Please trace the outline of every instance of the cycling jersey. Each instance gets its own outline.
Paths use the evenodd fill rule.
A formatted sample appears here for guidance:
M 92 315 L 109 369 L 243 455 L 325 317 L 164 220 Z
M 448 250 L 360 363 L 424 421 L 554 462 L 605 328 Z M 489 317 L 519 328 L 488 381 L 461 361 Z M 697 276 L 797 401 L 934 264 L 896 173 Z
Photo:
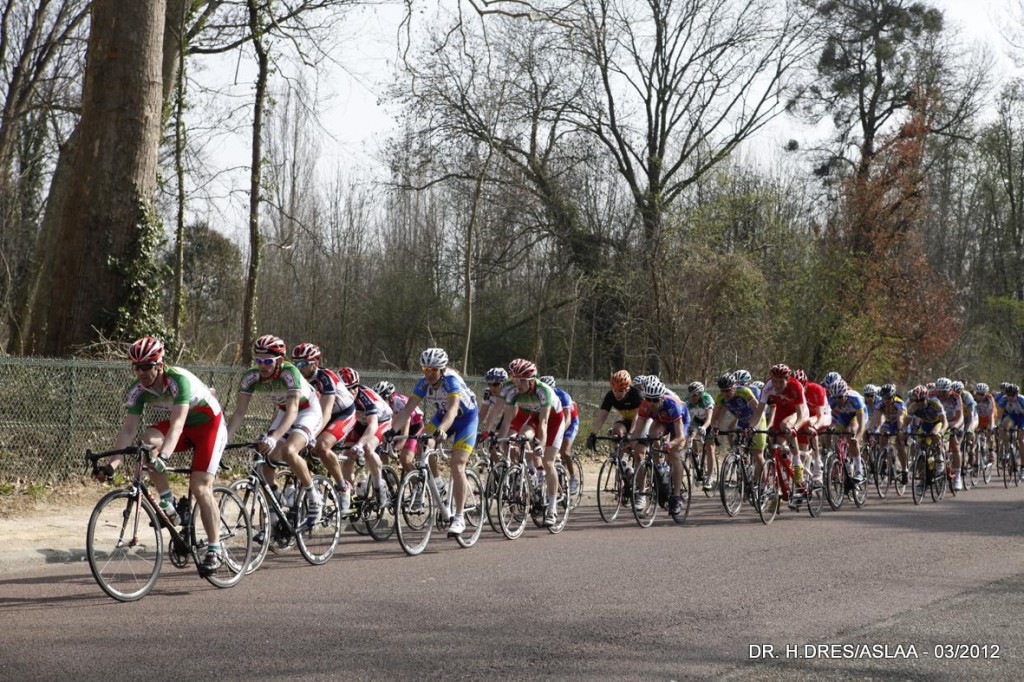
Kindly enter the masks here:
M 185 426 L 194 426 L 208 422 L 221 413 L 220 405 L 207 386 L 190 372 L 182 368 L 165 366 L 162 378 L 149 388 L 136 381 L 129 391 L 126 404 L 128 414 L 141 415 L 145 406 L 149 405 L 159 419 L 168 419 L 173 405 L 189 405 Z
M 829 423 L 831 415 L 831 408 L 828 401 L 828 395 L 826 389 L 820 384 L 813 382 L 809 382 L 804 386 L 805 394 L 805 398 L 808 408 L 810 417 L 815 417 L 817 412 L 820 410 L 822 419 L 825 424 Z
M 970 425 L 973 421 L 978 412 L 978 406 L 973 396 L 968 391 L 962 391 L 960 396 L 965 425 Z
M 881 411 L 883 423 L 897 423 L 901 415 L 906 413 L 907 407 L 901 397 L 897 395 L 892 400 L 887 402 L 881 399 L 875 404 L 875 409 Z
M 922 401 L 911 401 L 907 406 L 907 414 L 917 419 L 926 424 L 936 424 L 942 422 L 945 412 L 942 403 L 936 398 L 930 396 Z
M 448 401 L 451 399 L 459 401 L 458 417 L 471 413 L 477 415 L 477 402 L 474 394 L 457 371 L 451 368 L 446 368 L 442 376 L 435 385 L 431 385 L 425 377 L 419 379 L 412 393 L 424 401 L 434 402 L 437 414 L 444 415 L 448 409 Z
M 600 407 L 602 411 L 609 412 L 613 409 L 617 411 L 625 421 L 630 421 L 635 417 L 638 410 L 643 399 L 639 390 L 634 386 L 630 386 L 625 393 L 622 399 L 616 398 L 613 391 L 608 391 L 605 396 Z
M 579 413 L 577 404 L 572 399 L 570 395 L 563 389 L 559 387 L 555 387 L 554 390 L 562 405 L 563 411 L 568 405 L 570 408 L 570 419 L 578 419 Z
M 715 401 L 717 406 L 723 406 L 736 417 L 740 428 L 747 428 L 754 415 L 754 410 L 750 407 L 749 402 L 756 399 L 751 389 L 745 386 L 736 385 L 734 395 L 730 398 L 726 399 L 720 391 Z
M 345 388 L 339 377 L 333 371 L 323 368 L 318 368 L 310 380 L 311 386 L 322 396 L 334 396 L 334 401 L 330 418 L 334 420 L 352 414 L 354 410 L 354 399 L 350 391 Z
M 788 377 L 784 387 L 780 390 L 775 387 L 774 381 L 767 382 L 760 393 L 760 402 L 776 407 L 774 419 L 777 422 L 798 411 L 800 405 L 806 404 L 805 392 L 801 383 L 794 378 Z
M 357 385 L 354 400 L 357 423 L 365 425 L 371 416 L 376 416 L 379 424 L 390 422 L 393 416 L 390 406 L 375 392 L 371 389 L 362 385 Z
M 1018 429 L 1024 428 L 1024 396 L 1018 395 L 1012 397 L 1000 394 L 996 399 L 996 403 L 999 408 L 1002 417 L 1011 419 Z
M 841 426 L 846 427 L 850 425 L 855 417 L 860 413 L 865 413 L 865 402 L 863 397 L 858 391 L 850 390 L 846 395 L 845 399 L 840 403 L 839 397 L 833 396 L 829 396 L 828 402 L 835 422 Z
M 251 395 L 257 392 L 266 394 L 276 405 L 279 410 L 284 410 L 289 396 L 297 393 L 299 397 L 299 410 L 307 409 L 311 403 L 316 401 L 316 392 L 292 363 L 286 361 L 281 364 L 276 373 L 268 379 L 262 379 L 257 368 L 250 369 L 241 377 L 239 393 Z
M 408 401 L 408 396 L 402 394 L 394 393 L 387 402 L 393 413 L 397 413 L 404 409 Z M 423 411 L 417 406 L 409 418 L 409 424 L 416 425 L 422 424 L 424 417 Z
M 533 390 L 521 392 L 514 385 L 508 390 L 503 392 L 503 396 L 507 404 L 514 405 L 522 410 L 539 414 L 545 408 L 550 408 L 552 412 L 561 412 L 563 408 L 561 401 L 554 389 L 539 381 L 533 381 Z
M 945 398 L 940 395 L 935 396 L 942 405 L 948 422 L 951 427 L 958 421 L 957 416 L 959 414 L 962 420 L 964 414 L 960 397 L 951 391 Z
M 989 417 L 993 416 L 995 407 L 995 401 L 991 393 L 989 393 L 980 400 L 976 400 L 976 406 L 978 417 Z
M 671 391 L 666 391 L 660 402 L 656 404 L 644 400 L 639 409 L 639 416 L 643 419 L 651 419 L 666 426 L 667 430 L 673 438 L 687 436 L 690 419 L 690 414 L 680 397 Z M 676 432 L 677 424 L 680 424 L 681 432 Z
M 686 403 L 686 408 L 690 414 L 692 423 L 703 423 L 715 405 L 715 401 L 709 392 L 705 391 L 696 399 L 691 395 Z

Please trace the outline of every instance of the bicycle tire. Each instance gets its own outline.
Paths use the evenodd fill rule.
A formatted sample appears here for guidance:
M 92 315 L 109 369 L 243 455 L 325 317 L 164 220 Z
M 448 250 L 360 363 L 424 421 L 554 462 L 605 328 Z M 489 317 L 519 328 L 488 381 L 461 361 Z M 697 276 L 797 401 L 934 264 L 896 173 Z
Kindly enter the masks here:
M 768 460 L 762 465 L 761 479 L 757 488 L 757 502 L 756 507 L 760 518 L 765 525 L 770 524 L 777 516 L 781 502 L 781 491 L 779 477 L 774 460 Z
M 378 494 L 376 490 L 368 497 L 369 505 L 365 506 L 363 515 L 365 526 L 369 535 L 376 541 L 385 541 L 391 537 L 395 530 L 395 505 L 399 482 L 397 474 L 391 467 L 386 466 L 382 467 L 382 476 L 389 494 L 389 504 L 383 507 L 378 504 Z
M 581 458 L 576 454 L 572 454 L 571 459 L 577 482 L 577 486 L 575 494 L 570 495 L 571 510 L 581 505 L 584 486 L 584 472 Z
M 255 485 L 248 479 L 242 479 L 234 482 L 229 486 L 240 499 L 249 516 L 252 533 L 252 550 L 246 572 L 250 574 L 258 570 L 266 558 L 271 540 L 271 530 L 269 526 L 269 504 L 261 488 Z
M 489 469 L 485 485 L 485 511 L 488 522 L 492 529 L 496 533 L 501 533 L 497 512 L 497 506 L 498 492 L 501 478 L 506 468 L 505 464 L 502 462 Z
M 928 488 L 928 465 L 926 455 L 922 452 L 918 452 L 912 459 L 910 482 L 911 486 L 912 497 L 914 505 L 920 505 Z
M 618 470 L 617 461 L 610 456 L 602 464 L 598 474 L 596 497 L 599 513 L 604 522 L 610 523 L 617 518 L 622 506 L 622 478 Z
M 843 504 L 845 497 L 845 475 L 844 468 L 837 455 L 830 455 L 825 464 L 825 475 L 824 480 L 825 484 L 826 498 L 830 507 L 834 511 L 839 511 Z
M 322 501 L 322 511 L 320 520 L 311 527 L 307 527 L 305 520 L 308 514 L 308 499 L 311 491 L 302 490 L 296 503 L 298 508 L 298 523 L 302 525 L 297 530 L 296 543 L 301 554 L 310 564 L 321 565 L 327 562 L 334 554 L 338 546 L 341 532 L 340 506 L 335 489 L 331 480 L 323 476 L 313 476 L 313 490 L 320 494 Z
M 887 495 L 892 482 L 893 472 L 893 464 L 891 446 L 888 446 L 882 455 L 876 459 L 876 464 L 874 472 L 874 479 L 877 496 L 881 499 L 885 499 Z
M 519 463 L 509 467 L 504 474 L 499 489 L 498 514 L 500 527 L 503 535 L 510 540 L 514 540 L 521 536 L 525 529 L 528 516 L 532 505 L 530 483 L 523 464 Z
M 434 507 L 433 496 L 425 488 L 429 484 L 426 474 L 421 470 L 414 470 L 406 474 L 399 485 L 397 496 L 396 520 L 398 541 L 404 552 L 410 556 L 416 556 L 422 553 L 429 542 L 434 526 Z
M 726 513 L 730 517 L 736 517 L 741 510 L 745 495 L 745 480 L 742 468 L 741 456 L 737 453 L 731 453 L 723 460 L 719 477 L 719 495 Z
M 671 518 L 678 524 L 683 524 L 687 519 L 691 508 L 692 500 L 692 493 L 694 477 L 688 466 L 684 466 L 680 490 L 680 513 L 674 515 L 670 514 Z
M 474 470 L 466 469 L 467 486 L 463 513 L 467 531 L 455 536 L 456 543 L 463 548 L 468 548 L 474 545 L 480 537 L 483 528 L 484 518 L 484 488 L 478 473 Z
M 991 456 L 991 448 L 981 448 L 981 451 L 979 455 L 980 463 L 982 470 L 982 480 L 987 486 L 991 483 L 993 476 L 993 470 L 995 467 L 990 460 Z
M 219 588 L 233 587 L 247 574 L 252 552 L 252 528 L 250 518 L 241 500 L 229 486 L 215 485 L 212 490 L 218 513 L 218 539 L 221 547 L 222 565 L 214 574 L 202 576 L 209 582 Z M 199 550 L 194 552 L 197 567 L 203 556 L 202 548 L 204 541 L 200 539 L 197 525 L 202 527 L 200 510 L 197 501 L 193 508 L 188 534 L 192 547 Z
M 652 462 L 642 461 L 634 473 L 632 489 L 632 509 L 634 517 L 639 525 L 644 528 L 650 527 L 656 517 L 659 503 L 657 484 L 655 480 L 656 467 Z
M 706 498 L 710 498 L 718 492 L 719 478 L 719 473 L 718 458 L 715 454 L 712 458 L 712 463 L 710 469 L 705 469 L 705 477 L 712 487 L 704 488 L 702 483 L 702 490 Z
M 930 476 L 929 487 L 932 500 L 936 503 L 942 500 L 945 494 L 947 479 L 945 466 L 941 472 L 932 471 Z M 940 457 L 939 453 L 935 453 L 935 461 L 938 462 Z
M 854 480 L 847 474 L 849 481 L 850 479 L 851 497 L 856 507 L 861 508 L 866 504 L 867 496 L 867 486 L 866 477 L 862 474 L 861 480 L 859 481 Z
M 149 501 L 139 492 L 133 493 L 126 490 L 116 490 L 108 493 L 98 501 L 88 521 L 86 549 L 89 566 L 95 581 L 107 595 L 118 601 L 127 602 L 139 600 L 151 591 L 159 576 L 164 554 L 163 540 L 159 518 Z
M 812 481 L 807 484 L 807 508 L 811 517 L 816 518 L 820 517 L 824 507 L 825 501 L 825 495 L 823 483 L 817 483 Z

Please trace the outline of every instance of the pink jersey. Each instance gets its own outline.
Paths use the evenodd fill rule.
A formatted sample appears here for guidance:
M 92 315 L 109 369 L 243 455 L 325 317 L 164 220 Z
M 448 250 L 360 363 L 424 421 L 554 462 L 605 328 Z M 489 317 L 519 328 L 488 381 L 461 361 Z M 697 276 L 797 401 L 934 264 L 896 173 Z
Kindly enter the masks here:
M 402 394 L 394 393 L 389 400 L 390 406 L 396 414 L 405 408 L 408 402 L 408 396 Z M 410 416 L 409 423 L 412 425 L 421 424 L 424 416 L 421 409 L 417 407 Z

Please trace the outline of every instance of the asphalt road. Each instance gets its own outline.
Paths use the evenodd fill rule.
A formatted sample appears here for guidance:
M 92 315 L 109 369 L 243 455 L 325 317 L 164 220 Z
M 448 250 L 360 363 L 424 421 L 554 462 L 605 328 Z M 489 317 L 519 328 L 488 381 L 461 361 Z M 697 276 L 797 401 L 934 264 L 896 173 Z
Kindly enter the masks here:
M 0 679 L 255 679 L 557 678 L 562 679 L 1022 679 L 1024 546 L 1021 541 L 1024 488 L 1006 491 L 999 484 L 915 508 L 908 498 L 880 500 L 870 496 L 866 508 L 824 513 L 820 520 L 788 511 L 766 528 L 748 507 L 735 519 L 727 518 L 715 500 L 696 499 L 690 521 L 682 527 L 660 517 L 652 529 L 639 529 L 629 516 L 605 525 L 593 506 L 580 507 L 564 533 L 556 536 L 531 526 L 520 540 L 510 542 L 486 530 L 477 546 L 466 551 L 437 536 L 421 557 L 406 557 L 394 540 L 384 543 L 346 536 L 339 554 L 323 567 L 308 567 L 297 553 L 269 556 L 263 568 L 233 589 L 217 590 L 190 571 L 166 566 L 153 592 L 138 603 L 118 604 L 101 593 L 84 562 L 7 574 L 0 582 Z M 946 649 L 962 643 L 980 648 Z

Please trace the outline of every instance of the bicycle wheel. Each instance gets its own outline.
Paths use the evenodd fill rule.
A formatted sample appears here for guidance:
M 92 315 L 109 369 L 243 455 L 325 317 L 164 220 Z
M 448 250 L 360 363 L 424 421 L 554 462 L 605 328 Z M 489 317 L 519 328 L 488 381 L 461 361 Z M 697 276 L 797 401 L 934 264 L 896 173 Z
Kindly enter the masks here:
M 549 532 L 553 534 L 559 533 L 565 528 L 571 509 L 571 501 L 572 497 L 569 492 L 569 479 L 568 472 L 560 461 L 556 461 L 555 467 L 557 476 L 556 507 L 559 512 L 556 517 L 556 523 L 548 528 Z
M 874 472 L 874 479 L 876 491 L 880 499 L 884 499 L 888 493 L 893 477 L 893 464 L 892 453 L 889 447 L 876 458 L 876 464 Z
M 832 510 L 837 511 L 841 508 L 845 497 L 845 482 L 843 466 L 838 457 L 834 455 L 830 455 L 825 464 L 825 486 L 826 497 L 829 505 Z
M 945 467 L 941 472 L 934 469 L 931 472 L 929 483 L 930 493 L 933 502 L 939 502 L 944 496 L 946 490 L 947 478 Z M 936 453 L 934 461 L 939 462 L 939 457 Z
M 607 523 L 614 521 L 618 516 L 622 503 L 622 480 L 618 470 L 617 461 L 609 456 L 602 464 L 598 474 L 597 487 L 597 503 L 601 519 Z
M 320 494 L 322 501 L 322 510 L 320 520 L 310 528 L 306 522 L 308 515 L 309 491 L 303 490 L 297 500 L 298 510 L 298 521 L 301 525 L 296 537 L 298 549 L 305 559 L 314 566 L 326 563 L 334 554 L 338 546 L 341 530 L 340 508 L 337 493 L 330 479 L 323 476 L 314 476 L 312 489 Z
M 659 503 L 657 487 L 655 475 L 656 471 L 655 466 L 650 461 L 644 461 L 639 464 L 634 475 L 632 489 L 632 506 L 634 517 L 640 526 L 646 528 L 651 526 L 657 514 Z
M 923 452 L 919 452 L 911 461 L 910 482 L 913 501 L 916 506 L 922 502 L 928 486 L 928 468 L 927 457 Z
M 253 550 L 252 529 L 250 517 L 240 497 L 229 486 L 215 485 L 212 489 L 218 515 L 218 540 L 221 547 L 222 565 L 215 573 L 204 577 L 210 583 L 220 588 L 233 587 L 247 574 Z M 191 545 L 199 550 L 194 554 L 198 562 L 203 558 L 203 549 L 206 545 L 206 535 L 202 523 L 198 502 L 193 506 L 188 535 Z
M 232 483 L 229 487 L 237 495 L 248 515 L 252 531 L 252 549 L 246 571 L 247 575 L 255 572 L 263 563 L 267 555 L 270 542 L 269 515 L 269 504 L 261 489 L 255 485 L 248 479 L 242 479 Z
M 574 509 L 581 504 L 584 487 L 584 475 L 582 461 L 578 455 L 572 454 L 571 458 L 576 480 L 576 492 L 570 495 L 570 508 Z
M 163 539 L 157 514 L 147 499 L 140 494 L 122 490 L 108 492 L 97 504 L 90 517 L 87 529 L 87 557 L 92 575 L 105 593 L 116 600 L 126 602 L 139 600 L 152 589 L 159 575 L 163 557 Z
M 499 526 L 506 538 L 513 540 L 519 537 L 524 532 L 532 504 L 529 478 L 526 474 L 525 467 L 521 463 L 510 466 L 506 471 L 499 486 L 498 508 Z
M 756 505 L 758 513 L 763 523 L 767 525 L 773 521 L 778 513 L 781 501 L 781 490 L 775 460 L 768 460 L 763 464 L 760 483 L 757 489 L 758 502 Z
M 706 498 L 710 498 L 718 492 L 718 482 L 719 472 L 717 455 L 712 457 L 710 469 L 705 465 L 705 478 L 708 485 L 705 485 L 702 481 L 702 490 Z
M 811 481 L 807 485 L 807 506 L 809 514 L 814 518 L 820 517 L 825 503 L 825 493 L 823 484 Z
M 421 554 L 428 544 L 434 525 L 434 505 L 433 496 L 425 489 L 428 483 L 426 475 L 423 470 L 413 470 L 405 476 L 399 486 L 397 494 L 397 535 L 399 543 L 405 553 L 414 556 Z
M 465 548 L 473 546 L 479 538 L 483 527 L 485 498 L 483 485 L 477 471 L 466 468 L 467 487 L 463 511 L 466 529 L 462 534 L 455 536 L 456 541 L 459 546 Z
M 372 538 L 377 541 L 384 541 L 391 537 L 395 529 L 395 502 L 399 483 L 398 476 L 392 468 L 385 466 L 382 470 L 382 477 L 388 490 L 389 500 L 388 504 L 382 507 L 379 503 L 378 493 L 375 488 L 368 497 L 367 503 L 364 507 L 363 517 L 367 531 Z
M 863 507 L 866 502 L 867 496 L 867 481 L 865 473 L 858 482 L 851 476 L 847 475 L 851 491 L 851 496 L 854 502 L 855 506 L 859 508 Z
M 742 464 L 740 455 L 736 453 L 731 453 L 723 461 L 719 478 L 719 492 L 724 509 L 729 517 L 737 516 L 742 506 L 745 494 L 744 477 L 741 470 Z
M 981 478 L 986 485 L 990 484 L 992 479 L 994 466 L 990 460 L 991 456 L 991 450 L 987 448 L 979 448 L 978 456 L 979 458 L 979 465 L 981 469 Z
M 678 525 L 684 523 L 688 517 L 691 506 L 692 498 L 694 477 L 689 468 L 684 466 L 684 468 L 680 490 L 680 513 L 671 516 Z
M 1012 470 L 1010 476 L 1015 488 L 1020 486 L 1019 465 L 1016 447 L 1011 446 L 1010 451 L 1009 465 Z
M 488 522 L 494 532 L 500 533 L 501 529 L 499 523 L 497 511 L 498 492 L 502 475 L 503 475 L 506 468 L 504 463 L 500 463 L 489 469 L 485 484 L 485 511 Z

